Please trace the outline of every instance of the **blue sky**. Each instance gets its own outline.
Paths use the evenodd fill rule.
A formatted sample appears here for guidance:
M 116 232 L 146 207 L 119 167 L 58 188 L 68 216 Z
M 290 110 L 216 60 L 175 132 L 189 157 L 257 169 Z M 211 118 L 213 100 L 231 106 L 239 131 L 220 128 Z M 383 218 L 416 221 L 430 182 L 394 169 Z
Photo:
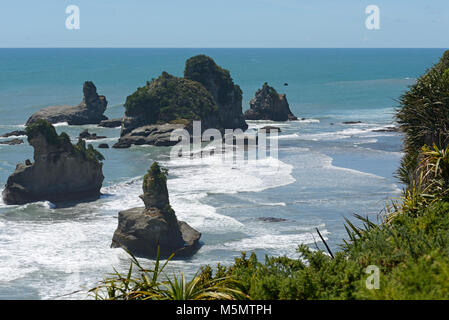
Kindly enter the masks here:
M 13 0 L 0 3 L 0 47 L 275 47 L 338 47 L 432 47 L 449 48 L 449 0 L 439 0 L 426 1 L 420 0 L 260 0 L 56 0 Z M 365 8 L 372 3 L 380 8 L 380 30 L 366 30 L 365 25 Z M 64 11 L 68 5 L 77 5 L 80 9 L 80 30 L 69 30 L 64 26 L 67 15 Z

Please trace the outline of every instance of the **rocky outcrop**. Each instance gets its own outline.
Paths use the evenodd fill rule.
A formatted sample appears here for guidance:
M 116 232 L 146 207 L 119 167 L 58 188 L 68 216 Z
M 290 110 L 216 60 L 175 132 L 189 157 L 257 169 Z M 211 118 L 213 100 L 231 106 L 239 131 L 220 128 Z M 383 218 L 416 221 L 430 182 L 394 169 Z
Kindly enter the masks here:
M 134 255 L 141 257 L 151 258 L 155 258 L 157 254 L 158 244 L 160 248 L 160 253 L 163 258 L 175 253 L 175 257 L 184 257 L 192 255 L 199 249 L 199 241 L 201 234 L 192 228 L 185 222 L 178 221 L 174 211 L 169 204 L 169 197 L 166 182 L 166 177 L 167 173 L 164 169 L 160 168 L 157 162 L 154 162 L 144 179 L 143 184 L 143 193 L 140 197 L 143 201 L 146 207 L 134 208 L 119 212 L 118 222 L 118 226 L 113 236 L 111 247 L 115 248 L 122 247 L 128 250 Z
M 90 81 L 86 81 L 83 86 L 83 92 L 84 96 L 82 102 L 76 106 L 53 106 L 42 109 L 31 116 L 25 125 L 30 125 L 39 119 L 43 119 L 51 123 L 57 123 L 66 122 L 70 125 L 98 124 L 103 120 L 107 120 L 107 118 L 104 114 L 107 104 L 106 96 L 98 95 L 95 85 Z
M 21 130 L 14 130 L 16 131 L 9 132 L 2 135 L 0 137 L 4 138 L 8 137 L 17 136 L 22 136 L 26 135 L 25 131 Z
M 151 144 L 160 146 L 173 145 L 178 142 L 169 141 L 169 132 L 179 128 L 184 128 L 190 132 L 193 120 L 201 120 L 201 127 L 202 131 L 212 128 L 220 130 L 240 128 L 245 131 L 248 127 L 242 115 L 242 94 L 240 88 L 233 83 L 228 71 L 218 67 L 211 58 L 201 55 L 188 59 L 183 78 L 175 77 L 165 72 L 158 78 L 151 81 L 126 98 L 125 106 L 126 110 L 122 123 L 121 138 L 114 148 L 126 148 L 133 144 Z
M 213 59 L 205 55 L 198 55 L 187 59 L 184 74 L 185 78 L 201 83 L 212 95 L 218 107 L 218 111 L 222 129 L 235 129 L 239 128 L 245 131 L 248 127 L 243 116 L 242 109 L 242 91 L 238 85 L 235 85 L 230 75 L 229 71 L 218 66 Z
M 19 139 L 15 138 L 15 139 L 0 141 L 0 144 L 9 145 L 15 145 L 22 144 L 24 141 L 21 139 Z
M 297 120 L 297 116 L 296 118 L 291 111 L 285 94 L 278 94 L 277 91 L 266 83 L 264 83 L 263 87 L 257 91 L 255 97 L 250 102 L 250 109 L 246 111 L 244 115 L 245 119 L 250 120 L 265 120 L 280 121 Z
M 58 135 L 54 127 L 45 120 L 38 120 L 26 128 L 29 144 L 34 148 L 34 163 L 29 162 L 18 164 L 15 171 L 8 179 L 3 194 L 3 199 L 6 204 L 22 204 L 30 202 L 47 200 L 53 202 L 63 202 L 87 199 L 94 199 L 100 197 L 100 190 L 104 178 L 102 172 L 102 155 L 90 145 L 86 148 L 84 140 L 80 140 L 77 145 L 72 145 L 69 136 L 64 133 Z
M 120 127 L 122 124 L 122 118 L 119 118 L 115 119 L 103 120 L 97 125 L 101 127 L 114 128 Z
M 95 140 L 107 138 L 106 136 L 97 136 L 97 134 L 95 133 L 89 133 L 88 129 L 86 129 L 79 134 L 79 139 L 90 140 Z
M 155 125 L 151 125 L 139 127 L 126 134 L 121 137 L 117 143 L 112 146 L 115 148 L 127 148 L 133 145 L 144 145 L 167 146 L 172 146 L 178 143 L 178 141 L 171 141 L 170 138 L 172 132 L 177 129 L 183 129 L 187 126 L 183 124 L 173 124 L 165 123 L 167 124 Z

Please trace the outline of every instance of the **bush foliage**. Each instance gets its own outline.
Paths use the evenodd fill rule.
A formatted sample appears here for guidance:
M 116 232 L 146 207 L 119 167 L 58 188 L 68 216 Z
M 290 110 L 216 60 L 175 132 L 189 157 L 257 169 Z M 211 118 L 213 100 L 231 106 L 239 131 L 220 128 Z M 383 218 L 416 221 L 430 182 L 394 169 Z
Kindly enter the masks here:
M 203 119 L 218 111 L 218 109 L 210 93 L 198 82 L 182 78 L 176 77 L 165 72 L 164 71 L 160 77 L 149 82 L 143 87 L 138 88 L 134 93 L 127 97 L 125 104 L 126 111 L 126 115 L 131 116 L 144 116 L 149 124 L 163 123 L 181 119 L 194 120 Z

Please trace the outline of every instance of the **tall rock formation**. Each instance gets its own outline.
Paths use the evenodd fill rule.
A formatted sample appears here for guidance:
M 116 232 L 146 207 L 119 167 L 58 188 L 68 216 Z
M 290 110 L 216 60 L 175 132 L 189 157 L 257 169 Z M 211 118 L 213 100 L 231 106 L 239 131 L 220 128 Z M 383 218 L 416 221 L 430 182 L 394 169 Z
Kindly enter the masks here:
M 228 70 L 224 69 L 217 65 L 213 59 L 205 55 L 198 55 L 188 59 L 185 66 L 184 77 L 191 80 L 201 83 L 212 95 L 218 107 L 219 116 L 222 127 L 226 129 L 235 129 L 239 128 L 245 131 L 248 127 L 242 114 L 242 91 L 238 85 L 235 85 Z
M 27 160 L 25 164 L 19 163 L 14 172 L 8 179 L 2 195 L 6 204 L 24 204 L 30 202 L 47 200 L 53 202 L 62 202 L 98 198 L 104 177 L 102 173 L 102 164 L 103 156 L 90 145 L 86 148 L 85 142 L 81 140 L 77 145 L 72 145 L 69 136 L 64 133 L 58 135 L 54 127 L 45 120 L 39 119 L 25 129 L 29 143 L 34 149 L 34 164 Z
M 264 83 L 263 87 L 257 91 L 254 98 L 250 102 L 250 109 L 246 111 L 244 115 L 245 119 L 250 120 L 267 120 L 278 121 L 297 120 L 297 117 L 293 115 L 291 111 L 285 94 L 278 94 L 277 91 L 266 83 Z
M 51 123 L 55 123 L 66 122 L 70 125 L 98 124 L 102 121 L 108 119 L 104 115 L 107 105 L 107 101 L 104 95 L 98 95 L 95 85 L 90 81 L 86 81 L 83 86 L 83 92 L 84 96 L 82 102 L 76 106 L 51 106 L 40 110 L 33 114 L 27 121 L 26 125 L 30 125 L 39 119 L 43 119 Z
M 185 222 L 178 221 L 174 211 L 170 206 L 167 185 L 167 171 L 161 168 L 155 161 L 146 175 L 143 182 L 143 193 L 140 197 L 143 201 L 146 207 L 134 208 L 119 212 L 118 222 L 118 226 L 113 236 L 111 247 L 122 247 L 128 250 L 133 254 L 137 256 L 149 258 L 155 258 L 157 254 L 158 244 L 160 247 L 160 253 L 163 258 L 175 253 L 175 257 L 183 257 L 192 255 L 199 249 L 199 241 L 201 234 L 192 228 Z

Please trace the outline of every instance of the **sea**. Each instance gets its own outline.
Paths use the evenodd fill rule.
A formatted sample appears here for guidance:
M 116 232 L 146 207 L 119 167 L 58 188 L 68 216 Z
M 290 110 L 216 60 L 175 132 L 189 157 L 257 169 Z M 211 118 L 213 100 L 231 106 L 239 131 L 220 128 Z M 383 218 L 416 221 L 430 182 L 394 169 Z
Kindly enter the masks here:
M 170 261 L 165 272 L 170 275 L 181 271 L 190 278 L 204 265 L 229 265 L 243 252 L 256 254 L 262 262 L 266 256 L 283 256 L 298 258 L 297 248 L 301 244 L 309 245 L 313 250 L 325 250 L 324 244 L 316 232 L 317 228 L 333 252 L 339 251 L 347 236 L 344 225 L 346 217 L 357 224 L 354 214 L 366 216 L 372 221 L 381 223 L 387 202 L 399 198 L 403 187 L 395 176 L 402 154 L 402 134 L 381 130 L 395 125 L 394 115 L 401 94 L 443 54 L 443 49 L 122 49 L 0 49 L 0 134 L 25 128 L 25 123 L 30 115 L 41 108 L 52 105 L 76 105 L 81 101 L 83 81 L 94 81 L 99 94 L 105 95 L 108 101 L 106 116 L 119 119 L 124 113 L 124 103 L 127 96 L 164 71 L 182 77 L 186 59 L 197 54 L 207 54 L 228 71 L 243 91 L 243 111 L 247 110 L 256 92 L 266 81 L 280 93 L 285 93 L 292 112 L 301 120 L 285 122 L 247 121 L 252 131 L 267 125 L 279 126 L 282 130 L 276 138 L 278 154 L 236 166 L 224 163 L 218 153 L 204 158 L 171 159 L 169 147 L 135 146 L 128 149 L 100 149 L 105 158 L 103 166 L 104 180 L 101 199 L 62 207 L 46 201 L 20 205 L 7 205 L 0 199 L 0 299 L 93 299 L 87 292 L 115 270 L 126 272 L 129 267 L 129 256 L 123 249 L 110 247 L 119 211 L 143 205 L 138 196 L 142 193 L 142 178 L 153 162 L 157 161 L 169 170 L 168 183 L 170 202 L 178 217 L 202 233 L 200 250 L 190 259 Z M 26 141 L 26 137 L 19 137 L 26 143 L 18 145 L 0 145 L 0 193 L 17 164 L 33 157 L 33 149 Z M 115 144 L 119 137 L 121 128 L 101 128 L 95 125 L 72 126 L 60 122 L 56 126 L 57 132 L 67 132 L 75 143 L 81 130 L 86 129 L 107 138 L 87 142 L 97 146 L 101 143 Z M 143 265 L 151 266 L 154 261 L 140 258 Z

